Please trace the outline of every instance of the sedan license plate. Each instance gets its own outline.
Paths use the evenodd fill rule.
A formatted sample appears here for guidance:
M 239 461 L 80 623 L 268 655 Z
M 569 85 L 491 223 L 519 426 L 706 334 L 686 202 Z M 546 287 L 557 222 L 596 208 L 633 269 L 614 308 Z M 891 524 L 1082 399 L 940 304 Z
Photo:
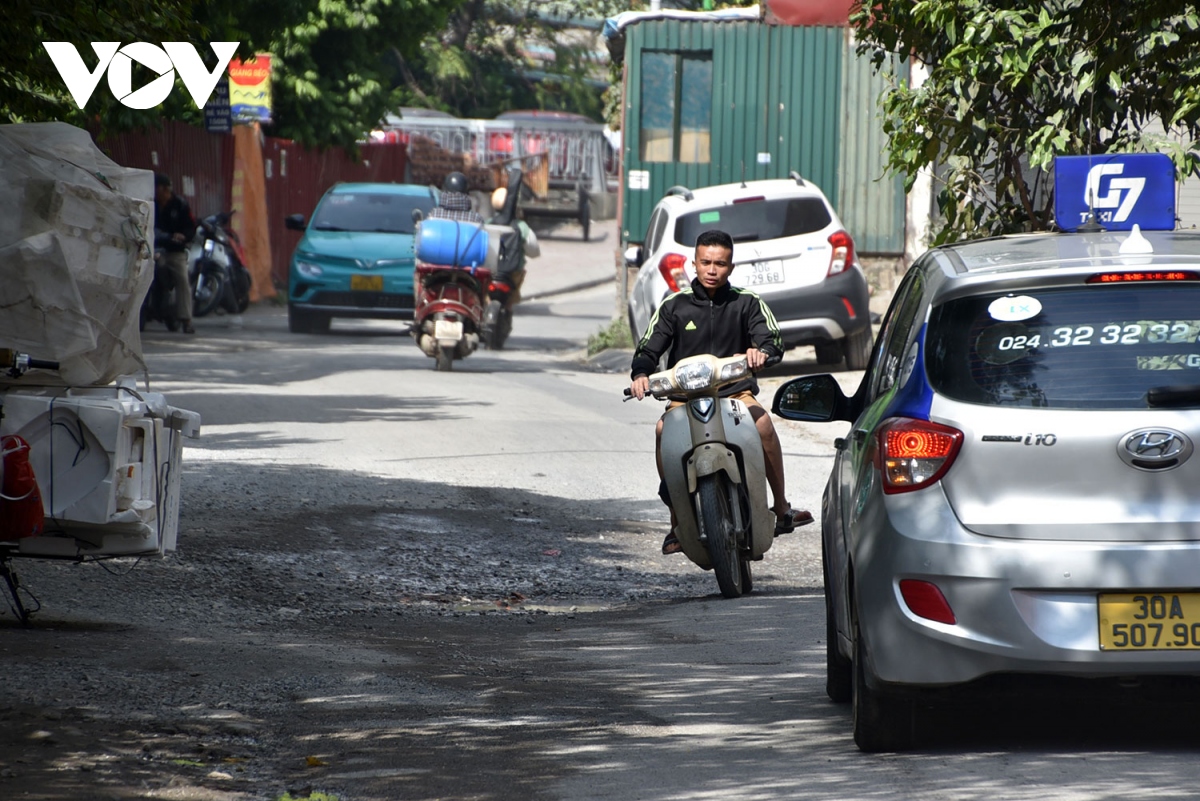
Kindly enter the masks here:
M 350 276 L 350 287 L 352 291 L 372 291 L 379 292 L 383 291 L 383 275 L 373 275 L 355 274 Z
M 1098 606 L 1101 649 L 1119 651 L 1150 650 L 1200 650 L 1200 593 L 1167 593 L 1140 593 L 1098 594 Z
M 754 262 L 747 265 L 746 278 L 746 286 L 782 283 L 784 280 L 782 260 L 767 260 L 769 261 Z

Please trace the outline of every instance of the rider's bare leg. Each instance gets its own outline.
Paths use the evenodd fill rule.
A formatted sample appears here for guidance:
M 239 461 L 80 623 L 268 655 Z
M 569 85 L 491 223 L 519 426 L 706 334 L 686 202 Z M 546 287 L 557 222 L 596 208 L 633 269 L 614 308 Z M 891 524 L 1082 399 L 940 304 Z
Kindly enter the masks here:
M 786 497 L 784 479 L 782 447 L 770 416 L 762 406 L 747 404 L 759 433 L 763 448 L 766 477 L 772 493 L 774 513 L 782 516 L 791 507 Z
M 661 481 L 665 479 L 662 463 L 661 450 L 661 439 L 663 427 L 663 421 L 660 417 L 656 427 L 656 464 L 659 476 Z M 671 530 L 674 531 L 678 521 L 674 508 L 668 505 L 670 512 L 670 522 Z

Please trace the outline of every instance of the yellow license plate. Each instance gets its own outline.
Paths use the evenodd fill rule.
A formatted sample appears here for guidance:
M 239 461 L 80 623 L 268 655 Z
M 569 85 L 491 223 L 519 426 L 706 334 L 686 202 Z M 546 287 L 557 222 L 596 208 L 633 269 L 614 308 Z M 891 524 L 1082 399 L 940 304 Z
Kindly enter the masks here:
M 1200 650 L 1200 593 L 1167 593 L 1144 593 L 1100 594 L 1098 598 L 1101 649 L 1120 651 L 1151 650 Z
M 371 275 L 353 274 L 350 279 L 350 286 L 352 291 L 374 291 L 379 292 L 383 290 L 383 275 Z

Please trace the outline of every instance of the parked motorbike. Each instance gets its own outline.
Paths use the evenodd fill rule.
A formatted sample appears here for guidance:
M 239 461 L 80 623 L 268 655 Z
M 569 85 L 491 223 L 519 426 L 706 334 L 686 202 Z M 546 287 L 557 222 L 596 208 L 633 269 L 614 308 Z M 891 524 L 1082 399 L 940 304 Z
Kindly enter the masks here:
M 38 536 L 44 530 L 44 508 L 40 489 L 29 461 L 30 446 L 22 437 L 14 435 L 0 436 L 0 542 L 10 543 L 0 547 L 0 574 L 11 597 L 10 606 L 23 624 L 28 624 L 30 613 L 38 609 L 27 610 L 20 595 L 21 585 L 16 574 L 8 564 L 17 548 L 11 544 L 26 537 Z M 16 350 L 4 348 L 0 350 L 0 374 L 12 379 L 18 379 L 31 369 L 58 370 L 60 362 L 35 358 Z M 0 418 L 3 418 L 5 392 L 0 388 Z
M 526 273 L 525 265 L 526 257 L 536 257 L 541 254 L 535 238 L 523 236 L 517 213 L 523 172 L 518 168 L 511 168 L 508 175 L 508 181 L 500 201 L 495 200 L 500 190 L 493 197 L 494 205 L 498 206 L 496 215 L 487 227 L 490 236 L 496 239 L 496 266 L 495 273 L 488 285 L 488 299 L 482 323 L 481 340 L 487 349 L 501 350 L 512 330 L 513 311 L 520 298 L 520 289 Z
M 718 397 L 720 388 L 741 380 L 750 375 L 745 355 L 723 358 L 703 354 L 679 361 L 673 368 L 649 376 L 650 394 L 657 399 L 685 401 L 664 416 L 660 448 L 665 483 L 677 520 L 675 532 L 685 555 L 700 568 L 713 570 L 722 595 L 733 599 L 753 590 L 750 562 L 760 560 L 774 541 L 774 515 L 768 505 L 763 451 L 759 433 L 747 406 L 737 399 Z M 626 399 L 633 397 L 626 387 Z
M 482 266 L 486 260 L 487 233 L 481 226 L 439 218 L 421 219 L 420 210 L 414 210 L 414 220 L 419 223 L 416 240 L 414 319 L 411 331 L 422 351 L 435 360 L 435 369 L 449 372 L 455 359 L 464 359 L 478 348 L 491 271 Z
M 193 315 L 197 317 L 205 316 L 219 307 L 232 314 L 241 314 L 248 306 L 252 278 L 245 264 L 245 255 L 239 239 L 229 224 L 234 212 L 230 211 L 203 218 L 198 225 L 195 240 L 199 249 L 190 263 L 190 278 L 193 289 Z

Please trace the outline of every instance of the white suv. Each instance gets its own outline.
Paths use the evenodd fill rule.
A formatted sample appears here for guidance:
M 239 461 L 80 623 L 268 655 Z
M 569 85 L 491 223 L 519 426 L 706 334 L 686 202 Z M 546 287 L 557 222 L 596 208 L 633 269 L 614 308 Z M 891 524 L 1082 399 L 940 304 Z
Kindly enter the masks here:
M 794 172 L 789 179 L 765 180 L 719 185 L 692 190 L 674 186 L 658 204 L 651 216 L 643 245 L 631 247 L 625 254 L 627 263 L 640 268 L 629 298 L 629 319 L 635 343 L 643 337 L 659 304 L 670 294 L 683 288 L 695 277 L 692 261 L 697 235 L 713 228 L 728 232 L 735 242 L 732 284 L 752 290 L 766 301 L 778 322 L 786 347 L 814 345 L 819 364 L 835 365 L 845 360 L 846 369 L 864 369 L 869 359 L 872 342 L 867 283 L 856 256 L 853 242 L 821 190 Z

